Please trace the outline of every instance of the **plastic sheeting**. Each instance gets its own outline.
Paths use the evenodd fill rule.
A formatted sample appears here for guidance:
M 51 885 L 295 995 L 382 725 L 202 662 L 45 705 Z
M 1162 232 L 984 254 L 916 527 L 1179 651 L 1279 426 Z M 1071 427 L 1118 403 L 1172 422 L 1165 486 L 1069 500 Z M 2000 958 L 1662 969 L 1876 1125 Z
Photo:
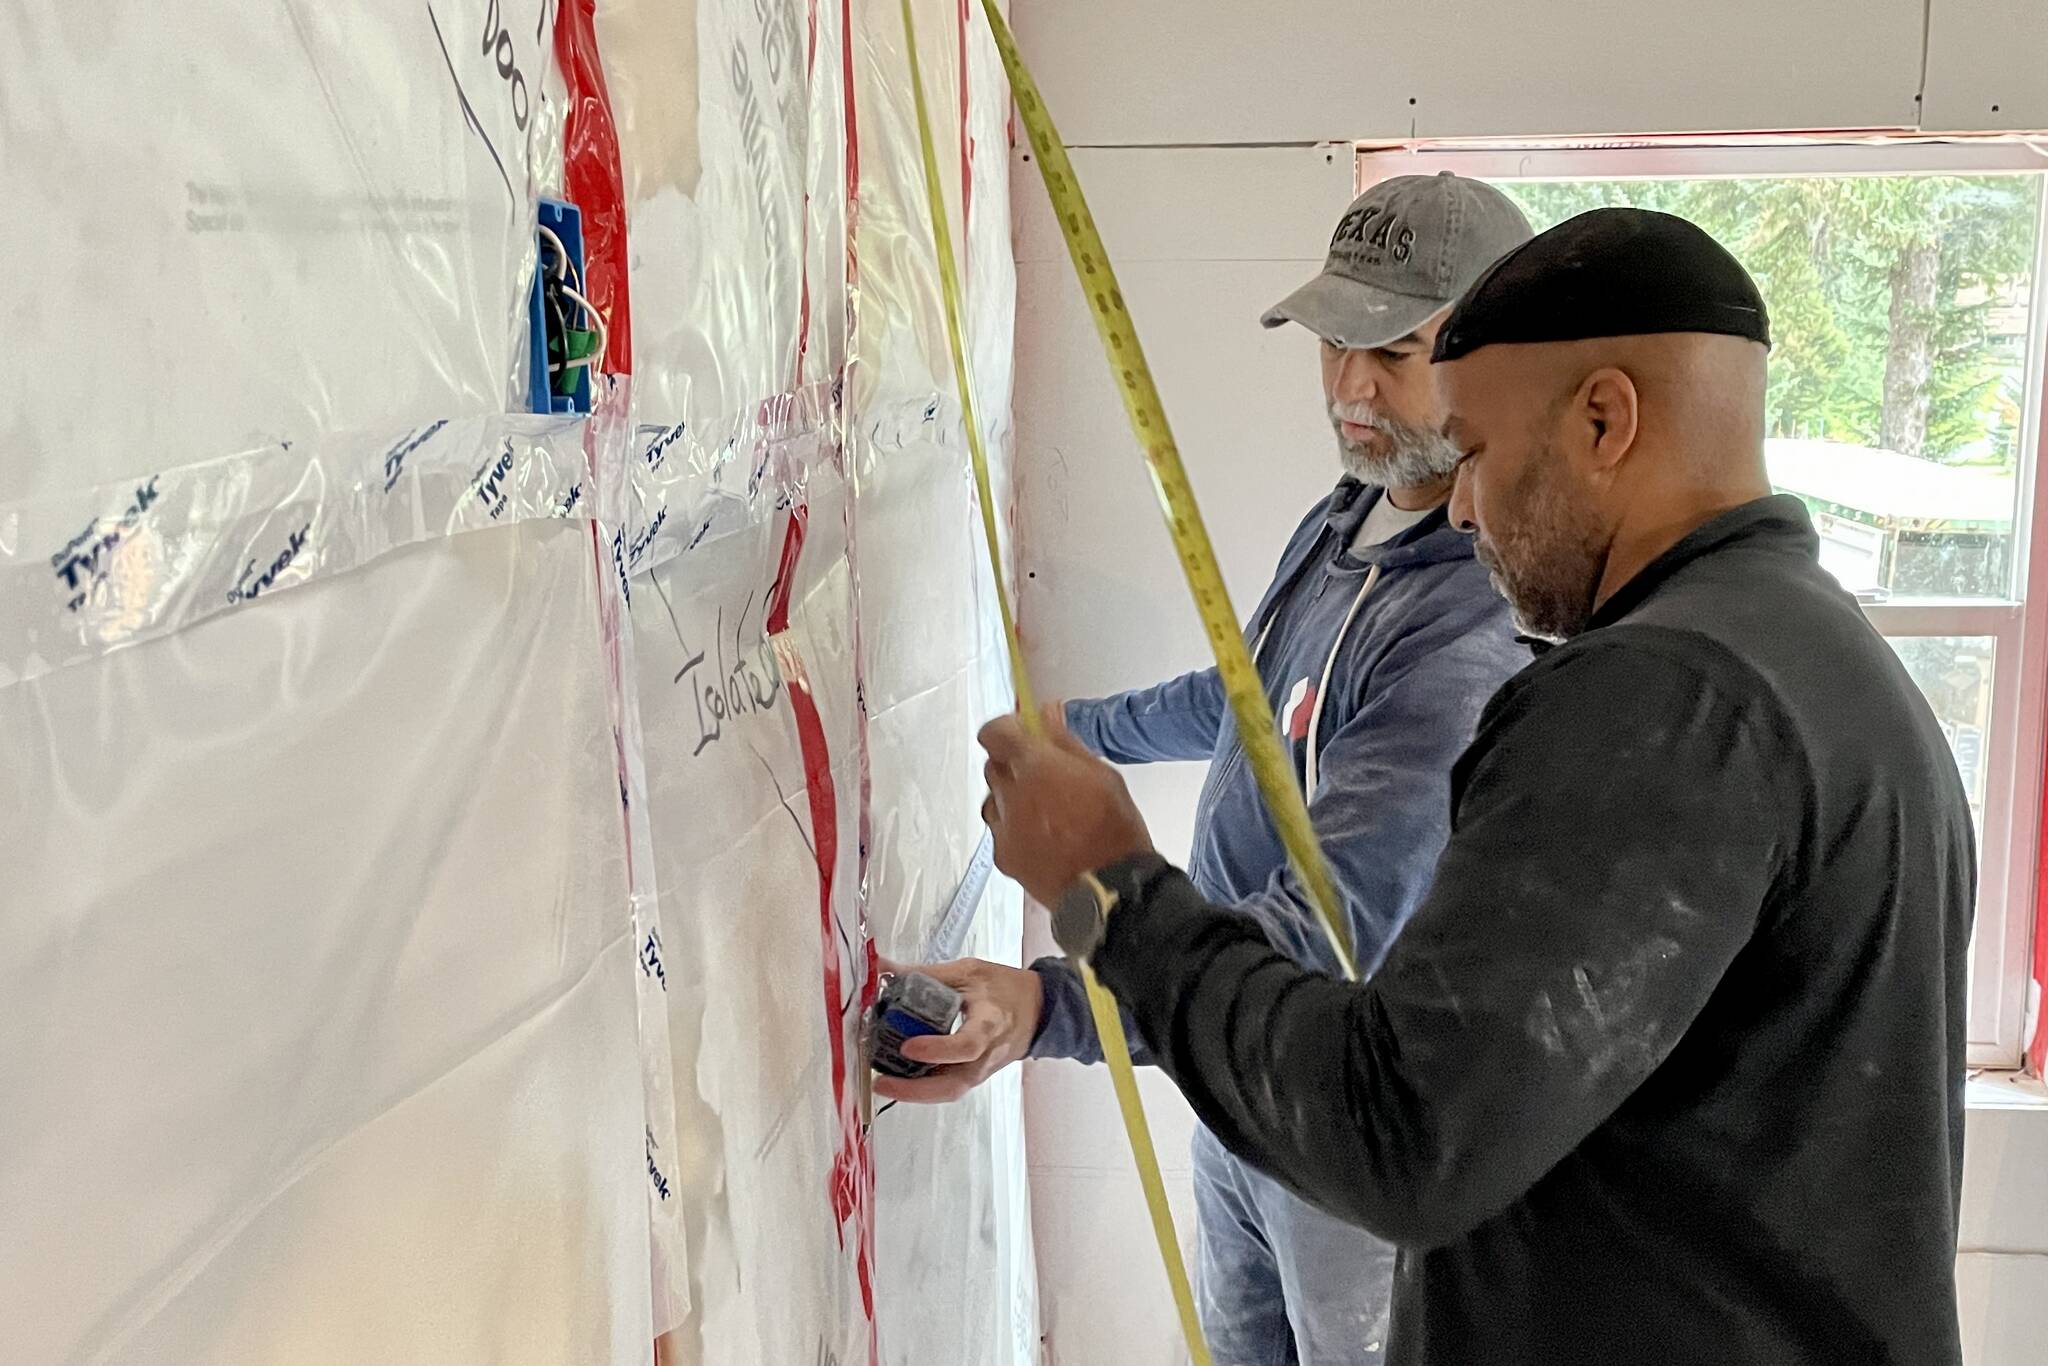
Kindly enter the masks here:
M 647 567 L 630 585 L 655 884 L 670 947 L 691 966 L 669 989 L 694 1310 L 666 1342 L 674 1361 L 1035 1362 L 1036 1320 L 1015 1079 L 958 1108 L 890 1110 L 860 1143 L 854 1024 L 874 985 L 865 940 L 908 957 L 966 869 L 979 833 L 973 722 L 1007 705 L 1007 687 L 946 350 L 895 7 L 821 4 L 601 7 L 596 18 L 624 160 L 636 325 L 633 488 L 625 544 Z M 995 155 L 977 176 L 968 288 L 988 409 L 1007 414 L 1011 310 L 1005 159 Z M 933 97 L 967 115 L 966 131 L 1000 151 L 1005 107 L 992 53 L 975 48 L 982 100 L 960 100 L 958 9 L 922 5 L 928 63 L 953 84 Z M 1021 927 L 1015 890 L 998 885 L 977 919 L 973 951 L 1015 957 Z M 693 49 L 703 71 L 693 126 L 680 122 L 662 74 Z M 790 693 L 807 693 L 817 723 L 807 731 Z
M 538 524 L 412 549 L 249 610 L 0 691 L 0 822 L 11 850 L 0 939 L 7 1009 L 0 1013 L 0 1286 L 0 1359 L 22 1362 L 494 1360 L 500 1342 L 522 1343 L 520 1360 L 626 1360 L 647 1318 L 647 1211 L 639 1183 L 612 1179 L 603 1156 L 640 1122 L 630 936 L 611 914 L 626 896 L 600 670 L 561 645 L 593 634 L 587 536 Z
M 866 1115 L 856 1029 L 880 951 L 908 956 L 966 868 L 978 833 L 973 726 L 1008 700 L 939 311 L 895 8 L 802 0 L 237 6 L 206 0 L 174 10 L 16 15 L 0 67 L 4 160 L 37 266 L 0 279 L 0 320 L 36 354 L 0 419 L 0 823 L 13 866 L 0 900 L 0 1361 L 644 1363 L 770 1363 L 1035 1361 L 1036 1319 L 1014 1078 L 957 1107 Z M 945 189 L 964 213 L 971 337 L 984 412 L 1007 415 L 1011 294 L 1000 69 L 955 6 L 920 5 L 926 73 L 965 147 Z M 565 193 L 585 211 L 587 290 L 613 322 L 601 403 L 588 420 L 521 416 L 533 201 Z M 1015 956 L 1019 901 L 998 879 L 968 949 Z

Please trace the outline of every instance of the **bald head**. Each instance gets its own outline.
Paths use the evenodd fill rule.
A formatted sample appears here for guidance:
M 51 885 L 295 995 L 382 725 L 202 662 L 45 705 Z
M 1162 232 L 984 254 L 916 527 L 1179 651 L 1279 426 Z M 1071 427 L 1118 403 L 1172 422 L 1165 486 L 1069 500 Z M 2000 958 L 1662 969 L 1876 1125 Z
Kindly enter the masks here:
M 1763 457 L 1766 350 L 1759 342 L 1731 335 L 1678 332 L 1485 347 L 1439 366 L 1447 434 L 1464 457 L 1450 510 L 1455 522 L 1478 533 L 1481 552 L 1523 619 L 1523 628 L 1558 639 L 1577 633 L 1600 600 L 1692 529 L 1719 513 L 1770 492 Z
M 1769 310 L 1742 264 L 1697 225 L 1671 215 L 1624 207 L 1582 213 L 1497 260 L 1456 305 L 1434 345 L 1447 436 L 1461 456 L 1450 506 L 1453 521 L 1478 535 L 1478 551 L 1529 632 L 1562 639 L 1584 629 L 1597 605 L 1688 532 L 1722 512 L 1769 493 L 1762 450 Z
M 1439 367 L 1447 417 L 1463 426 L 1467 412 L 1484 425 L 1521 413 L 1554 427 L 1550 437 L 1581 456 L 1589 472 L 1604 469 L 1640 488 L 1695 485 L 1711 499 L 1713 486 L 1726 482 L 1736 494 L 1755 487 L 1763 477 L 1764 404 L 1767 354 L 1763 346 L 1741 338 L 1701 333 L 1671 333 L 1489 348 Z

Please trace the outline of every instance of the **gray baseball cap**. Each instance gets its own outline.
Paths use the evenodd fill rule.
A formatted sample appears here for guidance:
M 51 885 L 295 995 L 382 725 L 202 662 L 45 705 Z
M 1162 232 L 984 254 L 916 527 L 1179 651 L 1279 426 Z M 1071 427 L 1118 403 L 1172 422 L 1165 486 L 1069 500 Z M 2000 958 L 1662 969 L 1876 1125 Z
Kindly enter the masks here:
M 1532 238 L 1531 228 L 1521 210 L 1496 187 L 1446 171 L 1436 175 L 1395 177 L 1374 185 L 1354 201 L 1337 225 L 1323 272 L 1262 315 L 1266 328 L 1296 321 L 1332 344 L 1352 349 L 1379 347 L 1405 336 L 1452 303 L 1497 259 Z

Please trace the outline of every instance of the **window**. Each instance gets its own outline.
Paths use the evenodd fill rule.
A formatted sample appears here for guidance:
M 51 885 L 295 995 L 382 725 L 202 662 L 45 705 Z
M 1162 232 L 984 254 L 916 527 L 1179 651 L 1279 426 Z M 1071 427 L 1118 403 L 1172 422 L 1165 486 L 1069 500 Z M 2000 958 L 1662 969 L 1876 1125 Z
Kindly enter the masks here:
M 2048 153 L 2021 143 L 1722 141 L 1691 139 L 1591 146 L 1360 151 L 1360 185 L 1395 175 L 1448 169 L 1493 181 L 1518 200 L 1538 231 L 1586 209 L 1615 204 L 1661 209 L 1695 220 L 1730 248 L 1755 275 L 1771 310 L 1774 342 L 1767 402 L 1767 459 L 1773 484 L 1805 502 L 1822 537 L 1821 563 L 1859 599 L 1934 707 L 1968 789 L 1979 833 L 1981 881 L 1971 964 L 1969 1031 L 1972 1064 L 2014 1067 L 2020 1060 L 2042 820 L 2044 714 L 2048 694 L 2048 543 L 2035 540 L 2048 509 L 2037 490 L 2048 311 L 2043 219 Z

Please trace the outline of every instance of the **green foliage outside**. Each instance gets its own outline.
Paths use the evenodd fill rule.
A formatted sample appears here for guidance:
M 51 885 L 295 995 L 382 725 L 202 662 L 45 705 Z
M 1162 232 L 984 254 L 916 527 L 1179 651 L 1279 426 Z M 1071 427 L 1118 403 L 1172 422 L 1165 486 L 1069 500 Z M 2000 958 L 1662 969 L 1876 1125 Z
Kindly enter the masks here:
M 1585 210 L 1614 204 L 1659 209 L 1696 221 L 1731 250 L 1756 277 L 1770 309 L 1774 338 L 1768 405 L 1770 435 L 1816 438 L 1885 448 L 1940 461 L 2015 468 L 2018 452 L 2024 326 L 2014 326 L 2033 260 L 2041 184 L 2038 175 L 1892 176 L 1502 183 L 1540 230 Z

